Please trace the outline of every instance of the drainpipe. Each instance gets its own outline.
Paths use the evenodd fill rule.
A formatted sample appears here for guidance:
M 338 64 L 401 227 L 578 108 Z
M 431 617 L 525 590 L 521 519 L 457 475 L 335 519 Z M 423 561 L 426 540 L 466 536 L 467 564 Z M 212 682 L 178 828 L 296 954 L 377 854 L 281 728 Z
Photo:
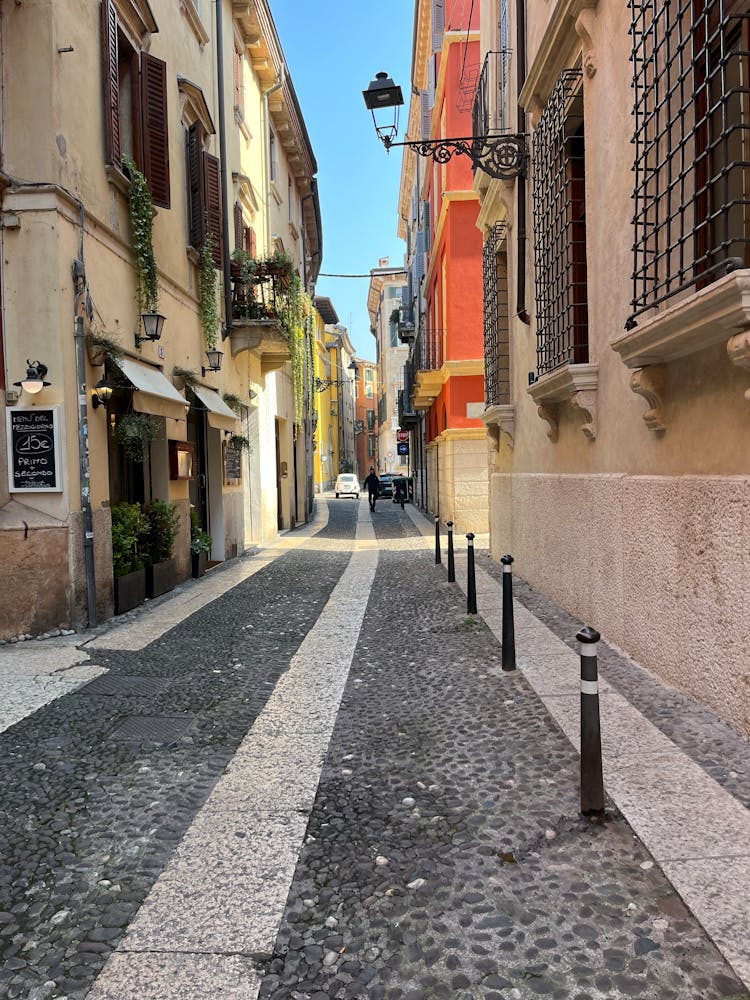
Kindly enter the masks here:
M 216 0 L 216 44 L 219 130 L 219 150 L 221 165 L 222 227 L 224 250 L 222 263 L 223 267 L 224 298 L 225 306 L 225 328 L 221 339 L 228 337 L 232 322 L 232 300 L 229 216 L 227 170 L 226 132 L 224 80 L 223 37 L 223 0 Z
M 84 552 L 87 591 L 88 626 L 93 628 L 97 623 L 93 521 L 91 503 L 90 465 L 85 362 L 84 319 L 79 306 L 75 321 L 75 346 L 78 411 L 79 440 L 80 498 L 83 520 Z
M 269 97 L 283 86 L 286 73 L 285 63 L 281 61 L 278 81 L 263 93 L 263 103 L 265 123 L 266 167 L 267 181 L 266 204 L 266 218 L 265 222 L 266 234 L 265 244 L 267 252 L 270 252 L 271 246 L 270 212 L 270 201 L 271 193 L 270 189 L 271 177 L 270 118 Z
M 517 316 L 526 324 L 530 324 L 530 318 L 526 308 L 526 249 L 527 179 L 522 174 L 517 182 Z M 516 7 L 517 17 L 517 101 L 526 80 L 526 0 L 518 0 Z M 520 135 L 526 134 L 526 113 L 519 101 L 517 109 L 518 117 L 517 127 Z

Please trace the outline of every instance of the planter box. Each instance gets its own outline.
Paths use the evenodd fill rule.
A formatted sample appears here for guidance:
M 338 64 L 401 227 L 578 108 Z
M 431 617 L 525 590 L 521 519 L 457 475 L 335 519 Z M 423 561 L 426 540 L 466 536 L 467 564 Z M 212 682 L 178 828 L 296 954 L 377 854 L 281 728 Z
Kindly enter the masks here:
M 208 558 L 208 554 L 204 552 L 199 554 L 191 553 L 192 571 L 193 578 L 199 578 L 205 575 Z
M 146 595 L 146 579 L 145 568 L 114 578 L 115 614 L 121 614 L 133 609 L 144 602 Z
M 169 559 L 151 566 L 147 566 L 145 570 L 146 576 L 146 596 L 149 598 L 155 598 L 174 589 L 176 580 L 176 572 L 174 559 Z

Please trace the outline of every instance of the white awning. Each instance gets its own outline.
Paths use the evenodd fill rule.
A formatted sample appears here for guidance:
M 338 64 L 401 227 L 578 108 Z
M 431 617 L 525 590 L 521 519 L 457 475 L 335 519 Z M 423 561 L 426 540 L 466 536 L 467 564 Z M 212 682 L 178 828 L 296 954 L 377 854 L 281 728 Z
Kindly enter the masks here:
M 216 391 L 200 385 L 194 385 L 193 391 L 198 399 L 203 403 L 207 411 L 207 419 L 210 426 L 222 430 L 236 432 L 238 416 L 223 400 Z
M 133 409 L 139 412 L 184 420 L 188 403 L 185 398 L 165 376 L 162 371 L 129 358 L 116 358 L 116 363 L 135 390 L 133 394 Z

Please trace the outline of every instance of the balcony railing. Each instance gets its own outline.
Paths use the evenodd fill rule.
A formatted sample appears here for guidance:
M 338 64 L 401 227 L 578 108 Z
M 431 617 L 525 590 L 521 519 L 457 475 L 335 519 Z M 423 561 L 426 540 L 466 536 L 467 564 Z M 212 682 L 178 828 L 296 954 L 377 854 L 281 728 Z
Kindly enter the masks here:
M 398 328 L 398 336 L 402 343 L 408 343 L 414 338 L 415 332 L 415 323 L 413 311 L 409 309 L 399 309 Z
M 508 74 L 509 50 L 487 52 L 480 75 L 473 106 L 473 135 L 482 137 L 503 132 L 508 128 L 505 110 Z
M 288 291 L 290 283 L 288 275 L 284 273 L 275 273 L 271 268 L 259 269 L 249 280 L 243 277 L 239 267 L 233 264 L 232 269 L 232 306 L 233 320 L 241 321 L 276 320 L 279 315 L 279 309 L 283 303 L 283 297 Z
M 409 390 L 406 386 L 405 388 L 398 391 L 398 412 L 399 426 L 402 428 L 408 428 L 416 424 L 418 420 L 418 414 L 414 409 Z

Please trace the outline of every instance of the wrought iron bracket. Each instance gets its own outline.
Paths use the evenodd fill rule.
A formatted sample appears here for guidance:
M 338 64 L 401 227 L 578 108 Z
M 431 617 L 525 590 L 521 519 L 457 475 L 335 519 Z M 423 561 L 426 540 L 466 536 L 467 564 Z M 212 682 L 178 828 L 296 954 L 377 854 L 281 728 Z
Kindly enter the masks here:
M 464 155 L 470 158 L 474 166 L 494 178 L 508 181 L 520 176 L 525 176 L 529 159 L 527 137 L 523 134 L 503 134 L 494 136 L 449 138 L 430 140 L 408 141 L 396 143 L 391 141 L 386 136 L 381 137 L 386 150 L 396 147 L 408 147 L 422 157 L 431 158 L 440 163 L 446 163 L 455 155 Z

